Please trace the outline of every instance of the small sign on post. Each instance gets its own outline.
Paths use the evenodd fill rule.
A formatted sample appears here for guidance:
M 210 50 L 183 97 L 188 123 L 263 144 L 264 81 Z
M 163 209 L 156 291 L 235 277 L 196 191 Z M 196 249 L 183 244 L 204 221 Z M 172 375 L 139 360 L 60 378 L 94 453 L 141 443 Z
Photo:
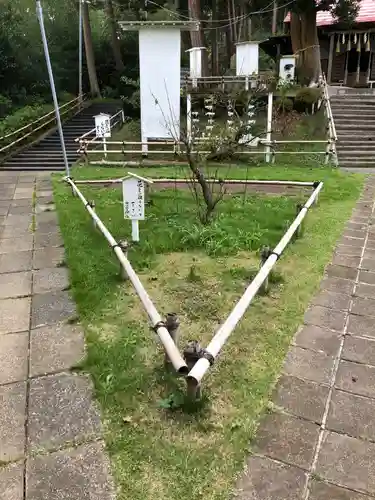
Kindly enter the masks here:
M 123 194 L 124 218 L 132 221 L 132 240 L 138 242 L 139 240 L 139 220 L 145 220 L 145 183 L 152 184 L 152 180 L 144 178 L 128 171 L 128 176 L 122 180 Z
M 96 137 L 103 139 L 103 143 L 104 157 L 107 158 L 107 151 L 106 138 L 111 138 L 111 130 L 110 115 L 103 113 L 94 116 L 95 121 Z

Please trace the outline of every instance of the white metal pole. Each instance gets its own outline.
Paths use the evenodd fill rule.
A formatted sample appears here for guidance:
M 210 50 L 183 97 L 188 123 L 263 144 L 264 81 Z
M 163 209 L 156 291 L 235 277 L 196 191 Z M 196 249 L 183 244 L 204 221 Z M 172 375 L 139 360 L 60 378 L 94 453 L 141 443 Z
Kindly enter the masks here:
M 139 221 L 137 220 L 132 220 L 132 240 L 136 242 L 139 242 Z
M 36 0 L 36 8 L 37 16 L 39 21 L 42 38 L 43 45 L 47 67 L 49 76 L 50 84 L 54 105 L 57 123 L 63 155 L 66 174 L 70 178 L 70 172 L 69 165 L 66 152 L 64 139 L 60 115 L 56 92 L 53 75 L 50 59 L 47 40 L 45 31 L 42 8 L 40 0 Z
M 272 253 L 246 290 L 224 323 L 220 326 L 215 335 L 205 350 L 208 356 L 198 360 L 188 375 L 189 380 L 199 385 L 204 375 L 210 366 L 210 362 L 208 358 L 215 359 L 233 331 L 238 323 L 244 315 L 250 304 L 280 256 L 298 228 L 303 220 L 308 210 L 317 198 L 323 186 L 323 182 L 320 182 L 310 197 L 280 241 Z
M 92 209 L 89 203 L 75 184 L 68 176 L 66 180 L 81 200 L 99 229 L 110 245 L 124 269 L 147 313 L 149 317 L 153 327 L 158 335 L 175 369 L 180 373 L 187 373 L 187 366 L 176 346 L 159 314 L 149 296 L 131 265 L 117 241 L 113 237 L 96 213 Z
M 267 130 L 266 139 L 267 143 L 271 143 L 272 125 L 273 100 L 273 94 L 271 91 L 268 95 L 268 100 L 267 121 Z M 271 149 L 270 145 L 267 145 L 265 149 L 266 149 L 266 154 L 265 159 L 266 163 L 270 163 L 271 159 Z
M 83 23 L 82 6 L 83 0 L 79 0 L 79 91 L 80 105 L 82 105 L 83 91 L 83 85 L 82 81 L 83 73 Z
M 106 160 L 107 156 L 107 146 L 106 139 L 107 138 L 103 137 L 103 145 L 104 157 Z

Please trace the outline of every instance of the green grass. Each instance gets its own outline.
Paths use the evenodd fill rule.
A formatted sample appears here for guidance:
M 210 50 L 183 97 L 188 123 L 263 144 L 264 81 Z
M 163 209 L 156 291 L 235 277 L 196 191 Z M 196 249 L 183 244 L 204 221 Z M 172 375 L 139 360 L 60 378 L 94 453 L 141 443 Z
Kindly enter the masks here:
M 129 284 L 118 280 L 118 264 L 101 235 L 93 229 L 91 221 L 80 201 L 72 197 L 69 189 L 55 177 L 55 194 L 74 294 L 87 338 L 87 359 L 83 367 L 93 376 L 96 396 L 101 406 L 106 441 L 119 491 L 119 500 L 200 500 L 228 500 L 255 434 L 260 414 L 266 409 L 270 394 L 291 340 L 318 285 L 335 243 L 360 192 L 362 177 L 325 169 L 267 167 L 248 169 L 249 178 L 269 179 L 324 180 L 325 184 L 318 205 L 309 211 L 302 238 L 294 242 L 277 264 L 268 295 L 257 297 L 204 382 L 204 400 L 195 412 L 183 399 L 184 381 L 164 371 L 162 350 L 149 328 L 145 315 Z M 188 193 L 170 190 L 153 193 L 153 205 L 147 207 L 147 220 L 141 223 L 141 243 L 129 252 L 130 259 L 160 312 L 177 312 L 181 321 L 181 347 L 190 339 L 199 339 L 205 346 L 254 275 L 259 261 L 257 250 L 264 244 L 274 245 L 295 215 L 296 198 L 248 195 L 246 200 L 238 196 L 226 200 L 221 207 L 221 214 L 211 228 L 200 228 Z M 129 236 L 129 222 L 123 220 L 120 191 L 86 187 L 81 188 L 89 200 L 95 198 L 97 211 L 117 239 Z M 76 169 L 75 177 L 105 178 L 120 175 L 117 169 Z M 149 176 L 171 175 L 171 168 L 146 169 Z M 245 170 L 232 167 L 232 177 L 243 178 Z

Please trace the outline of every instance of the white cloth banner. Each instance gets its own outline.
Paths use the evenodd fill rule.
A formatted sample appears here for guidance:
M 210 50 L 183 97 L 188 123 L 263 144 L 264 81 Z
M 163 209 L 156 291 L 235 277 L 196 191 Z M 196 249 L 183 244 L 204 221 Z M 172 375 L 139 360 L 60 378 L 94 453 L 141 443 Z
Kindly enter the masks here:
M 140 78 L 141 122 L 142 140 L 155 138 L 166 139 L 180 139 L 180 88 L 181 66 L 181 35 L 179 29 L 170 29 L 163 27 L 162 29 L 154 28 L 140 28 L 139 35 Z

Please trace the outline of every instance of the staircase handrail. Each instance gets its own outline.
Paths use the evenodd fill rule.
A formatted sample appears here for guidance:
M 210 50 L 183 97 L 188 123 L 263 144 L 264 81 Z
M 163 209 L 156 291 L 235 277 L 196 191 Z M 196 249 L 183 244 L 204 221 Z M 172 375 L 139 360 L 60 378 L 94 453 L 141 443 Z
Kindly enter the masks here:
M 19 133 L 48 118 L 53 114 L 52 118 L 44 122 L 36 128 L 32 128 L 32 130 L 10 143 L 0 149 L 0 154 L 6 151 L 26 138 L 38 131 L 42 129 L 46 126 L 55 121 L 55 110 L 52 111 L 35 120 L 16 130 L 10 133 L 0 137 L 0 141 L 10 137 Z M 64 104 L 59 107 L 60 115 L 63 116 L 67 113 L 71 111 L 75 108 L 82 105 L 82 98 L 83 97 L 79 96 Z
M 332 112 L 331 104 L 329 94 L 328 87 L 325 75 L 323 73 L 322 77 L 323 95 L 323 96 L 326 108 L 328 123 L 329 123 L 330 137 L 335 143 L 337 140 L 337 136 L 336 129 Z
M 123 110 L 121 108 L 119 111 L 110 117 L 111 127 L 111 129 L 114 128 L 121 120 L 123 124 L 125 120 L 125 119 Z M 76 141 L 74 142 L 80 142 L 84 140 L 91 135 L 95 133 L 95 137 L 91 140 L 96 140 L 96 129 L 95 127 L 74 140 Z M 116 122 L 112 124 L 112 120 L 121 115 L 121 119 L 120 117 Z

